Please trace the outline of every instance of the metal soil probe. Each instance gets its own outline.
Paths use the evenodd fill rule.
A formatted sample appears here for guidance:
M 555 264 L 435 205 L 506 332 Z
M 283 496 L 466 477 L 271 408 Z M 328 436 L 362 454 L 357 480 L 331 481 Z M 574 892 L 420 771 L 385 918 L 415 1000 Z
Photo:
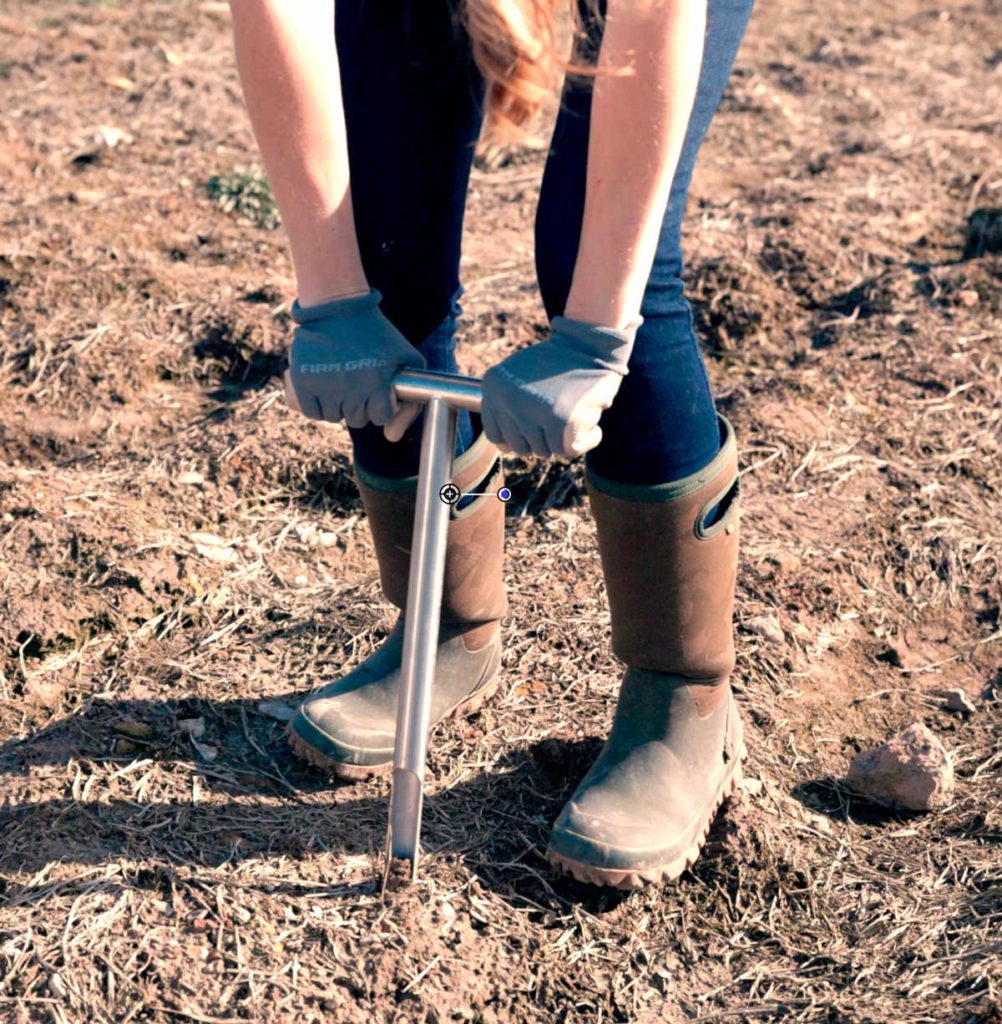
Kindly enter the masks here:
M 410 880 L 416 879 L 417 873 L 431 695 L 435 674 L 446 549 L 446 539 L 451 507 L 459 495 L 450 481 L 455 444 L 457 409 L 480 412 L 482 395 L 479 379 L 450 374 L 403 370 L 392 381 L 398 400 L 425 403 L 404 629 L 400 693 L 397 715 L 385 872 L 388 876 L 394 861 L 410 861 Z

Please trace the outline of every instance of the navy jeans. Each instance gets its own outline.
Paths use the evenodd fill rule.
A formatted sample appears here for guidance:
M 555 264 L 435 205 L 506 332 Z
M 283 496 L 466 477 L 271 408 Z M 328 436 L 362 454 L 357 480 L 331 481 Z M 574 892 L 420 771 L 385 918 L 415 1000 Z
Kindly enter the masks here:
M 481 128 L 483 83 L 470 55 L 469 42 L 448 2 L 425 0 L 337 0 L 336 33 L 346 119 L 353 204 L 364 269 L 371 285 L 383 293 L 382 311 L 425 356 L 430 369 L 456 372 L 454 331 L 462 294 L 459 266 L 465 200 L 474 147 Z M 589 464 L 600 474 L 622 482 L 646 484 L 674 480 L 702 469 L 719 450 L 719 434 L 711 391 L 682 282 L 681 225 L 695 158 L 720 100 L 754 0 L 709 0 L 704 55 L 697 93 L 641 307 L 644 322 L 638 332 L 627 375 L 612 407 L 602 416 L 603 441 L 589 455 Z M 535 227 L 537 275 L 546 312 L 551 318 L 563 312 L 576 259 L 584 201 L 591 93 L 588 83 L 566 82 L 544 174 Z M 393 477 L 413 475 L 418 467 L 420 419 L 398 444 L 388 443 L 377 426 L 351 430 L 356 460 L 372 473 Z M 457 451 L 466 448 L 480 428 L 476 416 L 461 415 Z M 595 27 L 578 58 L 592 59 L 601 42 Z

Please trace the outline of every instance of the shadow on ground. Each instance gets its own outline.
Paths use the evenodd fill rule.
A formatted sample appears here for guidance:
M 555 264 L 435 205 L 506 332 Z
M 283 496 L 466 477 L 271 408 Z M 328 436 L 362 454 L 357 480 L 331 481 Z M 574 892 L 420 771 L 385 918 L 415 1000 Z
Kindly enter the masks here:
M 331 778 L 295 759 L 286 745 L 283 724 L 260 712 L 257 701 L 130 701 L 92 701 L 84 714 L 61 720 L 26 740 L 6 742 L 0 749 L 0 778 L 27 777 L 30 769 L 45 765 L 73 765 L 78 779 L 60 799 L 6 801 L 0 809 L 0 830 L 4 834 L 0 871 L 36 873 L 60 861 L 94 867 L 124 858 L 141 863 L 139 884 L 159 885 L 172 864 L 207 868 L 276 856 L 298 863 L 326 854 L 370 858 L 372 877 L 332 888 L 328 896 L 377 891 L 389 790 L 384 778 L 354 784 Z M 495 766 L 426 798 L 423 831 L 426 848 L 445 863 L 460 861 L 484 886 L 519 907 L 575 903 L 595 914 L 616 909 L 628 895 L 555 877 L 544 856 L 551 821 L 601 748 L 601 738 L 579 740 L 552 738 L 511 750 Z M 717 829 L 711 835 L 698 873 L 733 873 L 723 865 L 730 854 Z M 205 721 L 203 741 L 219 753 L 210 764 L 200 761 L 180 723 L 195 717 Z M 140 748 L 124 759 L 108 752 L 124 738 L 115 729 L 140 721 L 152 731 L 150 740 L 125 739 Z M 143 791 L 143 775 L 155 761 L 160 780 L 176 774 L 180 795 L 163 798 Z M 26 889 L 0 876 L 0 900 L 26 898 Z M 117 773 L 91 774 L 94 763 L 121 762 Z M 267 883 L 294 889 L 301 882 L 291 870 L 287 881 Z M 297 697 L 290 693 L 270 700 L 292 706 Z
M 791 795 L 807 808 L 839 822 L 847 822 L 857 825 L 882 825 L 906 822 L 924 817 L 921 813 L 883 807 L 853 793 L 840 779 L 829 775 L 800 783 L 792 788 Z

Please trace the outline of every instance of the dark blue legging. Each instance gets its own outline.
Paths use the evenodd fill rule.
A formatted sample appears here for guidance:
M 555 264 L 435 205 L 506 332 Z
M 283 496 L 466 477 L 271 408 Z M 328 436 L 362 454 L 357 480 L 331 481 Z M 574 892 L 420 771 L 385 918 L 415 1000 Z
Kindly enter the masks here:
M 354 211 L 364 268 L 371 285 L 383 293 L 382 311 L 425 356 L 430 369 L 457 372 L 454 336 L 462 292 L 459 271 L 464 206 L 474 147 L 481 128 L 483 82 L 471 59 L 468 40 L 448 2 L 429 0 L 336 0 L 336 33 L 343 88 Z M 627 375 L 612 407 L 602 416 L 603 441 L 589 456 L 589 463 L 599 474 L 628 483 L 659 483 L 680 478 L 704 467 L 720 448 L 712 395 L 682 282 L 681 222 L 696 156 L 721 97 L 754 0 L 709 0 L 704 54 L 697 94 L 642 304 L 643 325 L 638 332 Z M 563 312 L 576 260 L 584 202 L 591 94 L 587 85 L 567 81 L 544 174 L 535 227 L 537 275 L 546 312 L 551 318 Z M 418 467 L 420 419 L 399 444 L 388 443 L 377 426 L 351 430 L 356 460 L 372 473 L 392 477 L 412 475 Z M 480 428 L 477 418 L 462 415 L 457 450 L 467 447 Z

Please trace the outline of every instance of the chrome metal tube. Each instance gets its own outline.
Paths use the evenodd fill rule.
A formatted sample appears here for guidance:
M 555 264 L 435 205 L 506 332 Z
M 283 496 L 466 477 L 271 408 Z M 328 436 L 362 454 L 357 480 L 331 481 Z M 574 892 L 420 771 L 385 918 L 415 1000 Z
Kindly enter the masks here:
M 432 689 L 435 673 L 450 505 L 440 498 L 441 488 L 450 481 L 456 430 L 456 412 L 450 396 L 436 394 L 428 399 L 424 415 L 402 653 L 401 684 L 397 715 L 388 839 L 389 856 L 411 861 L 411 877 L 416 879 Z
M 417 370 L 405 370 L 397 374 L 392 380 L 398 400 L 426 402 L 435 397 L 443 399 L 454 408 L 480 412 L 482 399 L 481 380 L 477 378 L 445 373 Z

